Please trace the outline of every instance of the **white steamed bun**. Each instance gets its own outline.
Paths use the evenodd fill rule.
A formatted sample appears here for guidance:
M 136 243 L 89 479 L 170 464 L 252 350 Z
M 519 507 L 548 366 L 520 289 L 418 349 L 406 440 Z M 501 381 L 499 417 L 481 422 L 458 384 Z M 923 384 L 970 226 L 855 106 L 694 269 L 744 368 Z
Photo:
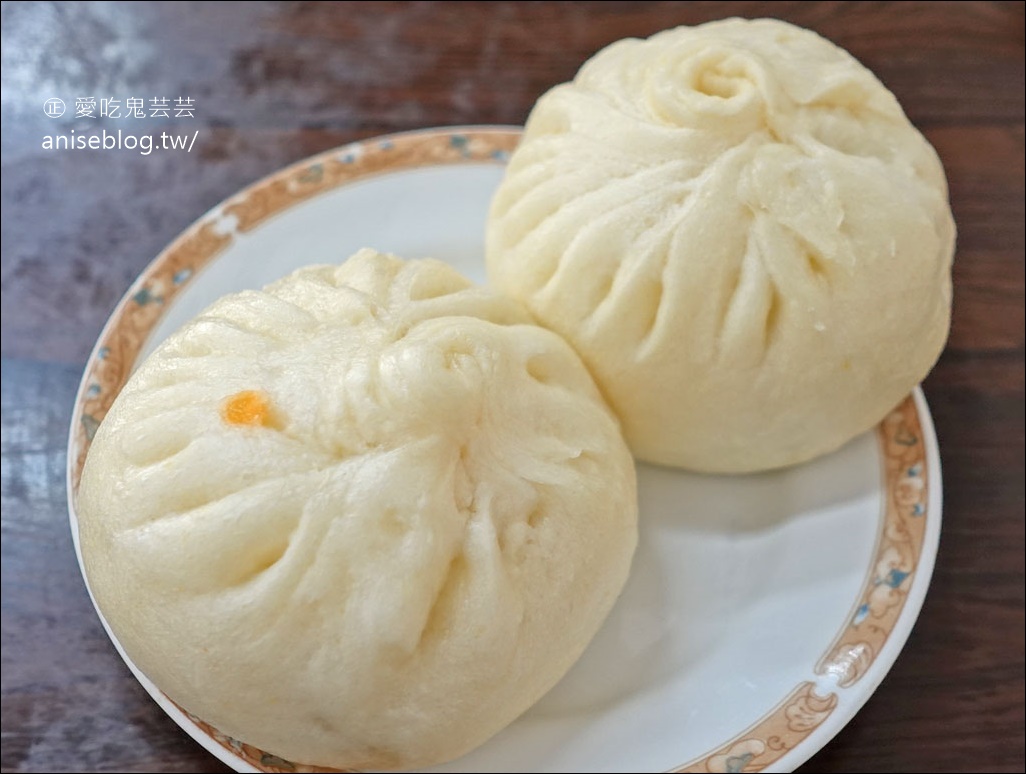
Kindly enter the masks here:
M 406 262 L 365 249 L 339 267 L 308 267 L 263 289 L 224 297 L 170 338 L 133 375 L 99 429 L 85 464 L 78 501 L 82 551 L 92 592 L 128 655 L 169 697 L 222 731 L 282 757 L 321 766 L 390 768 L 424 766 L 451 759 L 478 745 L 518 716 L 561 678 L 595 634 L 625 582 L 636 541 L 637 506 L 633 463 L 618 427 L 578 357 L 559 336 L 533 325 L 517 303 L 479 288 L 439 261 Z
M 734 19 L 617 42 L 592 57 L 572 82 L 556 87 L 539 99 L 493 203 L 487 235 L 488 270 L 493 285 L 525 303 L 539 322 L 564 336 L 577 349 L 620 419 L 633 452 L 649 461 L 707 471 L 738 472 L 788 466 L 834 449 L 878 421 L 927 374 L 943 346 L 949 325 L 954 230 L 943 169 L 932 147 L 910 123 L 892 94 L 852 56 L 814 33 L 778 21 Z

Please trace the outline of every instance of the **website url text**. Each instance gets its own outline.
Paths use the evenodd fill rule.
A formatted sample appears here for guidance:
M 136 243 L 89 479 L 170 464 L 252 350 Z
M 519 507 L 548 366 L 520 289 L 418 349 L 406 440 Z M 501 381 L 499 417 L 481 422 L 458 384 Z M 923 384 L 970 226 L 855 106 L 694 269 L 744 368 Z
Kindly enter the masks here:
M 42 141 L 42 149 L 47 150 L 135 150 L 142 155 L 148 155 L 155 150 L 183 150 L 190 153 L 200 131 L 196 130 L 190 137 L 188 134 L 178 135 L 162 131 L 155 135 L 127 133 L 119 129 L 115 133 L 103 130 L 99 133 L 87 134 L 77 134 L 73 129 L 67 134 L 45 135 Z

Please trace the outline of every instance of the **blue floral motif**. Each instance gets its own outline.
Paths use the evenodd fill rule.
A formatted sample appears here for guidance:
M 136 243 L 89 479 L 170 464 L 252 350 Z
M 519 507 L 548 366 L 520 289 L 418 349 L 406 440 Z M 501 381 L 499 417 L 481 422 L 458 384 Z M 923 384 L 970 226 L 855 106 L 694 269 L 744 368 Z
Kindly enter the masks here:
M 143 287 L 132 296 L 132 298 L 139 306 L 145 306 L 151 303 L 162 304 L 164 300 L 162 296 L 154 294 L 149 287 Z
M 918 437 L 910 432 L 906 427 L 902 426 L 896 434 L 894 438 L 895 442 L 906 447 L 912 447 L 917 445 L 919 441 Z
M 501 149 L 497 149 L 492 151 L 491 156 L 493 159 L 502 163 L 507 163 L 510 157 L 510 155 L 508 151 Z
M 99 360 L 104 360 L 109 356 L 110 348 L 106 346 L 102 346 L 98 351 L 97 356 Z
M 298 177 L 299 182 L 306 184 L 310 184 L 322 181 L 324 169 L 321 163 L 315 163 L 301 172 Z
M 753 758 L 753 754 L 751 752 L 747 752 L 740 755 L 728 757 L 725 762 L 726 767 L 726 771 L 734 773 L 739 772 L 743 772 L 744 769 Z
M 394 143 L 390 140 L 381 140 L 378 145 L 379 149 L 384 150 L 389 150 L 394 148 Z
M 899 588 L 904 581 L 909 576 L 909 572 L 899 570 L 892 567 L 887 576 L 880 582 L 894 589 Z
M 96 383 L 91 383 L 86 391 L 86 397 L 94 397 L 100 394 L 101 390 L 100 385 Z
M 91 414 L 83 414 L 81 421 L 87 440 L 91 442 L 93 439 L 100 423 Z
M 470 155 L 469 142 L 468 138 L 464 135 L 460 134 L 455 134 L 450 137 L 450 144 L 453 148 L 458 150 L 463 157 L 467 157 Z
M 869 613 L 869 603 L 864 603 L 858 607 L 853 617 L 852 622 L 852 626 L 858 626 L 861 622 L 865 620 Z
M 192 276 L 193 272 L 191 268 L 183 268 L 176 272 L 173 276 L 172 280 L 173 284 L 177 286 L 182 284 L 188 280 Z
M 269 753 L 262 753 L 260 761 L 261 765 L 266 766 L 270 766 L 288 771 L 295 771 L 295 766 L 291 762 Z

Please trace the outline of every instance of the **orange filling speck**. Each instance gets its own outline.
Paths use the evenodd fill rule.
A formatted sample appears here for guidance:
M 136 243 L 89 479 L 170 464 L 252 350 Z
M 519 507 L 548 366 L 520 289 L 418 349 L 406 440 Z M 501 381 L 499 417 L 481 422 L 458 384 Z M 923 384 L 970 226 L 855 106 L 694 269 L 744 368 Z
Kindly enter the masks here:
M 228 424 L 262 426 L 266 427 L 271 425 L 271 414 L 269 400 L 264 393 L 254 390 L 245 390 L 230 396 L 226 401 L 222 410 L 222 417 Z

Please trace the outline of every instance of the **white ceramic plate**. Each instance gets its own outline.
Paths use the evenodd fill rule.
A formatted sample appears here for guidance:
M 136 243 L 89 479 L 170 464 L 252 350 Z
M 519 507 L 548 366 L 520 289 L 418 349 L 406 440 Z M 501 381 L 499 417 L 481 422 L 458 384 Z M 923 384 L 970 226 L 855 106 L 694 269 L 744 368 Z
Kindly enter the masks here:
M 704 476 L 640 465 L 641 539 L 629 584 L 600 634 L 565 679 L 524 716 L 475 752 L 434 771 L 790 771 L 806 760 L 841 729 L 876 688 L 902 648 L 926 594 L 942 522 L 939 455 L 926 403 L 919 389 L 876 428 L 828 457 L 784 472 L 740 477 Z M 483 280 L 483 233 L 487 207 L 519 129 L 470 127 L 416 132 L 371 140 L 319 155 L 262 180 L 211 211 L 182 235 L 143 272 L 114 312 L 89 360 L 76 403 L 69 445 L 69 504 L 77 551 L 76 492 L 81 467 L 92 433 L 136 363 L 175 329 L 223 293 L 261 286 L 306 263 L 340 261 L 364 245 L 405 256 L 443 258 L 474 279 Z M 232 739 L 178 708 L 132 665 L 114 642 L 144 687 L 173 719 L 209 751 L 238 771 L 311 771 Z

